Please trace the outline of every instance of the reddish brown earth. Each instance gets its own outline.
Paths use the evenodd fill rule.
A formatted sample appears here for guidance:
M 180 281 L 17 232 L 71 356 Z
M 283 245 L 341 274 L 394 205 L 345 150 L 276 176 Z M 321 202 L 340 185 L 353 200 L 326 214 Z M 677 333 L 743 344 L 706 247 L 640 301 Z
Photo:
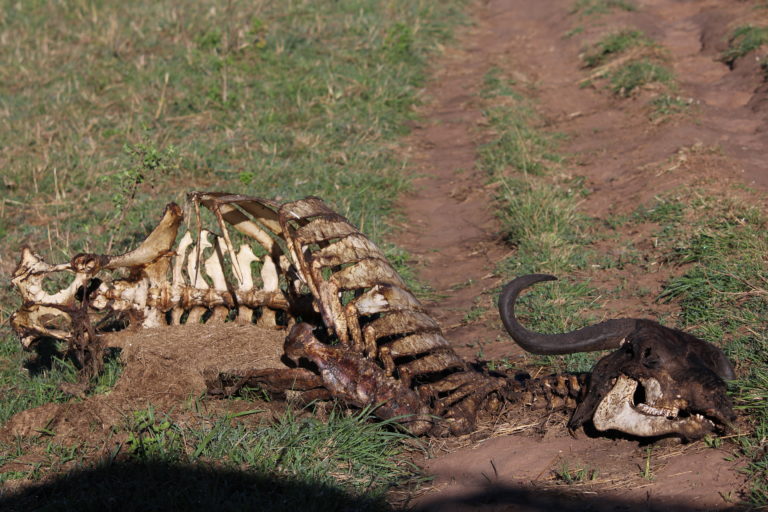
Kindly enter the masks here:
M 768 148 L 765 85 L 754 58 L 739 60 L 733 70 L 718 60 L 732 27 L 754 21 L 762 11 L 755 11 L 753 2 L 639 0 L 636 12 L 616 11 L 590 18 L 571 13 L 573 0 L 493 0 L 475 4 L 473 22 L 434 65 L 421 120 L 408 140 L 412 160 L 420 175 L 411 194 L 400 202 L 408 218 L 397 241 L 414 255 L 421 278 L 435 289 L 431 310 L 445 328 L 446 335 L 464 356 L 513 357 L 521 353 L 503 331 L 493 305 L 501 283 L 493 269 L 513 249 L 502 242 L 501 230 L 494 217 L 493 190 L 478 164 L 477 147 L 491 136 L 483 125 L 481 89 L 484 74 L 493 67 L 502 69 L 533 95 L 545 129 L 568 135 L 559 151 L 570 156 L 568 173 L 585 177 L 591 193 L 579 208 L 597 219 L 630 211 L 660 193 L 689 185 L 704 186 L 715 192 L 738 182 L 763 192 L 768 186 L 764 157 Z M 421 510 L 717 510 L 733 508 L 745 483 L 736 462 L 729 461 L 729 449 L 709 449 L 702 443 L 647 447 L 630 440 L 567 436 L 561 424 L 542 435 L 521 427 L 519 434 L 494 436 L 483 442 L 449 442 L 435 450 L 435 457 L 422 463 L 434 478 L 433 487 L 410 503 Z M 613 97 L 603 86 L 579 87 L 587 73 L 578 54 L 605 34 L 624 28 L 640 29 L 667 48 L 681 96 L 693 100 L 690 114 L 652 123 L 647 102 L 658 93 L 651 86 L 628 98 Z M 590 276 L 593 284 L 607 286 L 618 279 L 630 277 L 633 285 L 657 291 L 673 269 L 634 273 L 631 268 L 619 275 L 613 270 Z M 666 307 L 632 297 L 605 306 L 613 315 L 657 317 Z M 598 470 L 594 480 L 567 485 L 557 475 L 566 468 Z M 649 244 L 649 232 L 641 226 L 623 236 L 636 245 Z M 474 304 L 487 308 L 479 320 L 469 321 L 466 315 Z M 606 244 L 597 250 L 616 251 L 622 248 Z M 640 475 L 648 462 L 652 478 Z M 577 35 L 565 35 L 577 27 L 584 27 Z

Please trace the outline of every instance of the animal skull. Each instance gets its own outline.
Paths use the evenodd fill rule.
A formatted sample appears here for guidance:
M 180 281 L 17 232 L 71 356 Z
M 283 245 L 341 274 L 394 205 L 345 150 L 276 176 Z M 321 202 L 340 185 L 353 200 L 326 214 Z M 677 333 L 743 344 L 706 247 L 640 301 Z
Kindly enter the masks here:
M 500 300 L 500 312 L 506 328 L 515 340 L 528 351 L 541 354 L 570 353 L 615 348 L 619 349 L 600 360 L 593 368 L 587 395 L 577 407 L 569 423 L 570 429 L 576 429 L 591 420 L 597 431 L 616 430 L 636 436 L 651 437 L 673 434 L 686 439 L 696 439 L 717 428 L 727 427 L 734 416 L 731 402 L 726 393 L 725 380 L 734 379 L 734 369 L 720 349 L 690 334 L 644 319 L 626 319 L 610 320 L 569 333 L 548 335 L 531 332 L 520 325 L 514 315 L 514 303 L 521 290 L 536 282 L 555 279 L 547 275 L 530 275 L 515 279 L 504 288 Z

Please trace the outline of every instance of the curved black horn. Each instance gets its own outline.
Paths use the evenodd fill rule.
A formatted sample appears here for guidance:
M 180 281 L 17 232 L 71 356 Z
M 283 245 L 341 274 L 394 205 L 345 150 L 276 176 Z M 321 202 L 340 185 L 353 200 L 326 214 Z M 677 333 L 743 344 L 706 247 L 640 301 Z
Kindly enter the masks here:
M 532 353 L 545 355 L 574 353 L 618 348 L 621 344 L 622 340 L 636 328 L 636 319 L 615 319 L 609 320 L 571 332 L 558 334 L 544 334 L 531 331 L 522 326 L 514 315 L 514 307 L 516 299 L 522 290 L 537 282 L 556 280 L 555 276 L 544 274 L 532 274 L 519 277 L 507 284 L 502 291 L 499 300 L 499 307 L 500 315 L 506 329 L 513 339 L 525 350 Z

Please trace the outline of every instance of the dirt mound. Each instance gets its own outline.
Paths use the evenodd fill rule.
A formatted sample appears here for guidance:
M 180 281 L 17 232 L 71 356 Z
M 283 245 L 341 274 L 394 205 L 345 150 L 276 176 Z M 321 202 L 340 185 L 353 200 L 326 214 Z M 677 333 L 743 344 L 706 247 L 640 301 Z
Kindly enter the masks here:
M 116 385 L 111 391 L 59 404 L 52 403 L 21 412 L 9 420 L 0 431 L 0 440 L 8 441 L 18 436 L 27 436 L 42 431 L 52 432 L 64 439 L 87 439 L 92 442 L 95 437 L 108 436 L 113 426 L 124 424 L 131 412 L 151 406 L 160 411 L 166 411 L 178 406 L 190 397 L 199 397 L 205 393 L 204 371 L 209 368 L 218 371 L 234 371 L 258 368 L 280 368 L 285 366 L 281 360 L 286 332 L 281 330 L 268 330 L 251 325 L 225 323 L 214 327 L 206 324 L 173 326 L 135 331 L 121 331 L 103 336 L 106 346 L 119 348 L 124 368 Z

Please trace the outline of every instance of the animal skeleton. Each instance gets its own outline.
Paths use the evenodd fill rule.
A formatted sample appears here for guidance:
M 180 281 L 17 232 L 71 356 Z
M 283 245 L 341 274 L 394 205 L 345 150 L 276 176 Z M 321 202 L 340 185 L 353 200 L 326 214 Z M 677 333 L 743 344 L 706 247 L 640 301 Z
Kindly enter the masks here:
M 43 336 L 67 341 L 83 365 L 98 365 L 98 333 L 117 324 L 137 328 L 204 322 L 212 327 L 229 320 L 287 331 L 284 352 L 294 367 L 258 368 L 241 375 L 216 373 L 205 376 L 211 394 L 233 394 L 246 384 L 257 384 L 276 394 L 296 390 L 307 400 L 336 397 L 354 406 L 380 405 L 374 412 L 382 418 L 397 418 L 414 433 L 471 432 L 480 411 L 496 409 L 502 399 L 529 401 L 536 393 L 572 406 L 581 402 L 570 424 L 576 427 L 593 418 L 598 428 L 612 428 L 642 436 L 673 432 L 695 438 L 702 428 L 632 428 L 636 420 L 617 420 L 637 414 L 638 407 L 623 406 L 633 382 L 658 381 L 662 394 L 645 393 L 651 398 L 640 413 L 668 412 L 673 404 L 666 399 L 676 382 L 631 372 L 624 351 L 637 343 L 601 342 L 585 349 L 622 348 L 598 363 L 589 386 L 585 376 L 556 376 L 521 383 L 505 375 L 476 370 L 455 353 L 439 328 L 375 244 L 316 196 L 285 203 L 236 194 L 193 192 L 189 196 L 197 218 L 196 237 L 187 231 L 173 249 L 182 220 L 181 208 L 172 203 L 166 207 L 162 220 L 139 247 L 123 255 L 78 254 L 68 263 L 51 265 L 25 247 L 12 281 L 22 294 L 23 304 L 10 320 L 26 349 Z M 527 332 L 514 318 L 512 306 L 521 289 L 543 278 L 527 276 L 510 284 L 502 294 L 501 315 L 512 336 L 526 349 L 550 351 L 563 340 Z M 70 284 L 54 294 L 46 292 L 42 282 L 61 272 L 75 275 Z M 200 204 L 214 213 L 220 234 L 200 228 Z M 254 242 L 235 249 L 229 229 L 233 228 Z M 729 418 L 729 403 L 718 403 L 720 414 L 708 414 L 721 424 Z M 685 342 L 718 350 L 688 335 Z M 692 406 L 688 394 L 677 410 Z M 581 341 L 573 342 L 570 336 L 571 347 L 583 347 Z M 253 267 L 257 266 L 259 278 L 254 280 Z M 615 378 L 619 384 L 606 391 Z M 122 270 L 126 277 L 112 277 Z M 713 390 L 723 382 L 715 379 Z

